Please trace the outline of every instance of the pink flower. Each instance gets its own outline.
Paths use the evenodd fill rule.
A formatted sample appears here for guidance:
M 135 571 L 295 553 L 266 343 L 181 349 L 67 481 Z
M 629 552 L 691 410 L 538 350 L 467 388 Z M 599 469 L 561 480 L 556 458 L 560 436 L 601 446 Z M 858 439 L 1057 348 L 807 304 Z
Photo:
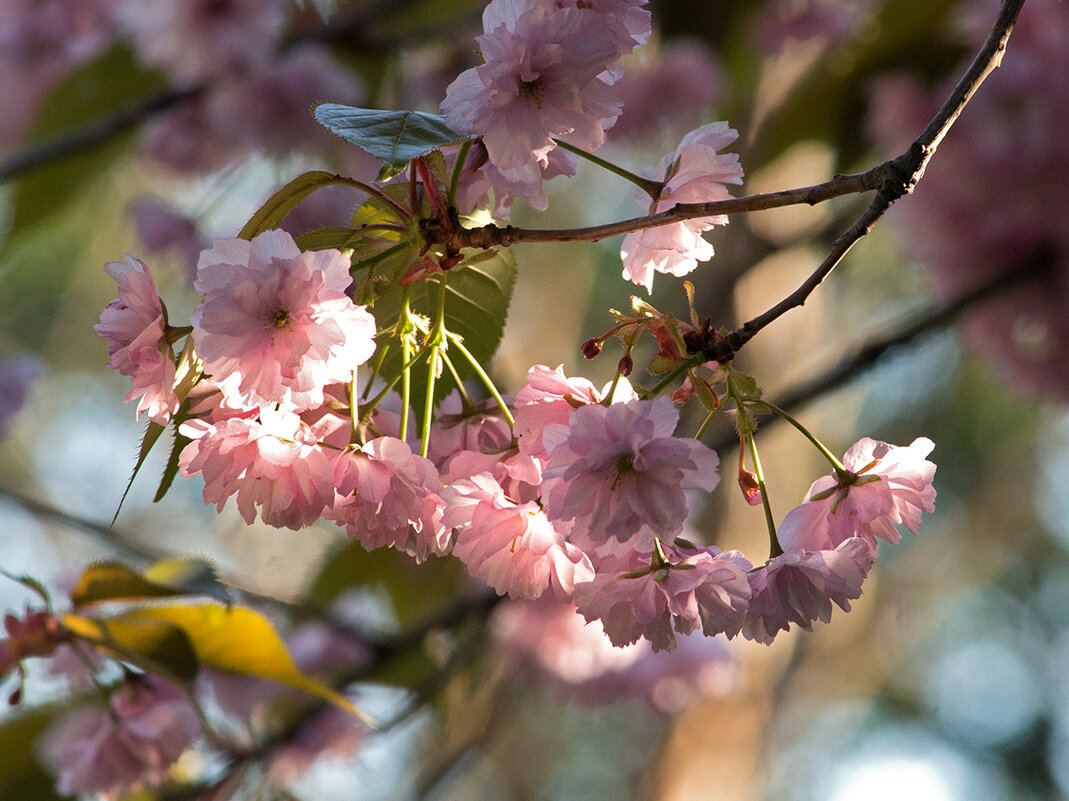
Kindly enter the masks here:
M 451 544 L 450 532 L 441 524 L 441 483 L 438 472 L 430 461 L 412 452 L 408 444 L 393 437 L 380 437 L 350 451 L 337 462 L 334 479 L 338 496 L 333 509 L 323 515 L 342 526 L 368 550 L 389 545 L 410 554 L 421 562 L 431 554 L 447 554 Z
M 203 360 L 205 373 L 210 375 L 232 404 L 252 408 L 277 404 L 300 410 L 322 405 L 324 385 L 353 381 L 353 371 L 374 353 L 375 320 L 364 306 L 355 306 L 345 293 L 351 282 L 349 259 L 336 249 L 301 253 L 289 233 L 271 229 L 248 241 L 239 239 L 216 240 L 213 248 L 201 254 L 195 287 L 207 295 L 191 316 L 198 355 Z
M 605 406 L 588 404 L 570 412 L 570 427 L 551 423 L 543 431 L 543 442 L 550 455 L 544 474 L 543 500 L 550 521 L 576 521 L 571 536 L 583 549 L 606 545 L 603 551 L 636 549 L 651 553 L 654 538 L 671 539 L 680 532 L 688 512 L 684 490 L 698 488 L 711 491 L 718 481 L 716 453 L 698 441 L 672 437 L 679 413 L 667 397 L 647 401 L 639 400 Z
M 541 7 L 491 2 L 484 12 L 484 33 L 476 38 L 484 63 L 461 74 L 448 88 L 442 107 L 448 125 L 456 131 L 482 136 L 490 162 L 506 181 L 535 186 L 541 183 L 541 170 L 548 165 L 548 155 L 556 146 L 553 137 L 563 137 L 576 146 L 592 151 L 603 143 L 606 130 L 620 112 L 620 104 L 599 76 L 615 58 L 616 44 L 602 17 L 573 7 L 551 11 Z
M 920 437 L 907 447 L 898 447 L 866 438 L 860 440 L 846 452 L 842 463 L 851 474 L 843 477 L 828 474 L 813 483 L 802 504 L 787 514 L 778 531 L 779 544 L 785 549 L 820 550 L 834 548 L 851 537 L 861 537 L 873 548 L 877 547 L 876 536 L 890 543 L 899 543 L 901 536 L 895 525 L 904 526 L 916 536 L 919 529 L 922 513 L 933 513 L 936 492 L 932 484 L 936 466 L 925 458 L 935 446 L 930 439 Z
M 685 635 L 700 629 L 708 636 L 724 633 L 731 637 L 740 631 L 751 593 L 746 574 L 751 564 L 736 551 L 724 553 L 712 548 L 687 555 L 670 549 L 667 562 L 634 552 L 624 559 L 605 559 L 593 581 L 577 586 L 575 596 L 576 608 L 589 621 L 600 619 L 612 643 L 617 646 L 635 642 L 641 637 L 649 639 L 654 651 L 672 650 L 677 642 L 673 630 Z
M 46 733 L 39 744 L 41 755 L 52 771 L 58 774 L 57 789 L 63 795 L 100 793 L 107 797 L 116 797 L 129 790 L 163 782 L 170 767 L 193 741 L 200 729 L 197 715 L 187 696 L 178 687 L 151 676 L 145 675 L 128 680 L 110 699 L 110 710 L 101 706 L 85 707 L 68 714 Z
M 736 154 L 721 154 L 717 152 L 735 141 L 738 135 L 726 122 L 715 122 L 699 127 L 686 135 L 675 152 L 666 156 L 657 171 L 647 171 L 647 176 L 664 181 L 663 189 L 649 205 L 649 213 L 665 211 L 679 203 L 708 202 L 731 198 L 724 184 L 741 184 L 743 173 Z M 651 228 L 627 234 L 621 247 L 624 277 L 652 292 L 653 272 L 683 276 L 695 269 L 698 262 L 707 260 L 715 254 L 712 247 L 700 234 L 716 225 L 728 224 L 727 215 L 715 215 Z M 641 205 L 647 196 L 639 189 L 635 195 Z
M 334 503 L 333 471 L 336 452 L 320 447 L 317 435 L 295 413 L 264 408 L 255 416 L 233 416 L 216 423 L 195 419 L 182 424 L 180 432 L 193 440 L 180 454 L 179 465 L 186 478 L 202 472 L 205 478 L 204 499 L 221 509 L 230 496 L 236 493 L 238 509 L 248 524 L 255 519 L 257 506 L 264 522 L 272 526 L 298 529 L 313 522 Z
M 471 574 L 483 578 L 498 592 L 520 600 L 540 597 L 550 584 L 560 600 L 569 600 L 577 584 L 594 579 L 594 571 L 589 558 L 577 547 L 566 541 L 564 535 L 550 523 L 535 501 L 517 504 L 506 497 L 500 485 L 487 472 L 456 482 L 441 492 L 446 505 L 442 520 L 444 526 L 459 530 L 452 553 L 466 563 Z
M 542 458 L 548 457 L 541 434 L 548 424 L 567 425 L 571 411 L 582 406 L 601 402 L 603 396 L 589 380 L 580 377 L 566 378 L 562 365 L 553 370 L 543 365 L 533 365 L 528 372 L 526 385 L 516 394 L 514 415 L 515 421 L 514 432 L 518 439 L 521 452 Z M 626 381 L 620 381 L 612 402 L 637 401 L 637 396 Z
M 814 620 L 830 621 L 833 600 L 844 611 L 850 611 L 849 600 L 860 597 L 862 584 L 874 562 L 875 550 L 863 539 L 856 537 L 844 541 L 835 549 L 813 551 L 789 550 L 748 574 L 753 593 L 742 629 L 745 638 L 766 644 L 770 644 L 780 630 L 788 631 L 792 622 L 809 632 Z
M 109 366 L 132 379 L 132 389 L 125 401 L 141 396 L 136 416 L 145 411 L 154 422 L 165 424 L 178 409 L 179 401 L 173 389 L 175 374 L 174 356 L 167 340 L 167 321 L 166 310 L 144 262 L 130 254 L 126 254 L 126 262 L 108 262 L 104 270 L 119 283 L 119 297 L 105 308 L 94 330 L 107 340 L 110 357 Z

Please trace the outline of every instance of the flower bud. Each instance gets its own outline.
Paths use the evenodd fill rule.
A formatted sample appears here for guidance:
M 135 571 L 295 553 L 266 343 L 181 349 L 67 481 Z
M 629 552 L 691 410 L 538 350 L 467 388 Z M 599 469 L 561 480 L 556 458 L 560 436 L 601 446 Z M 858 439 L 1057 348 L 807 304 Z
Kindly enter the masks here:
M 746 469 L 740 469 L 738 479 L 739 484 L 745 499 L 750 506 L 757 506 L 763 503 L 762 495 L 756 474 Z
M 581 351 L 584 357 L 589 360 L 593 359 L 601 353 L 602 345 L 596 340 L 592 338 L 585 341 L 581 347 Z
M 629 353 L 620 358 L 618 365 L 618 372 L 625 377 L 629 376 L 632 372 L 634 365 L 631 355 Z

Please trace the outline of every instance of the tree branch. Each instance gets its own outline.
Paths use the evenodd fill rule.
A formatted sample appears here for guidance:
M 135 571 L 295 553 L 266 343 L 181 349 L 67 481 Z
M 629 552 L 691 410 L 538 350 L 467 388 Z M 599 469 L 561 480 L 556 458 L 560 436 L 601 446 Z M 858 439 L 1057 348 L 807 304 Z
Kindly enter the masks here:
M 791 309 L 802 306 L 811 294 L 830 273 L 857 241 L 866 235 L 896 200 L 911 192 L 922 176 L 938 145 L 987 76 L 999 66 L 1009 37 L 1025 0 L 1003 0 L 997 17 L 987 38 L 969 67 L 940 109 L 906 152 L 876 169 L 887 168 L 888 174 L 869 206 L 850 229 L 836 239 L 830 253 L 811 275 L 791 295 L 702 352 L 710 360 L 727 361 L 762 329 Z

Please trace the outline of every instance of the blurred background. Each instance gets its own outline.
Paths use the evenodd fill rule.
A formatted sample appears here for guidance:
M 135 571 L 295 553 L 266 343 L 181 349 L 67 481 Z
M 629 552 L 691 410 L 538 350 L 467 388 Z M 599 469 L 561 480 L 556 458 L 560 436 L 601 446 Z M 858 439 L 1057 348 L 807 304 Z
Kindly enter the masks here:
M 409 644 L 369 668 L 354 696 L 398 723 L 382 733 L 312 749 L 299 768 L 259 780 L 253 768 L 211 798 L 390 799 L 642 799 L 999 801 L 1069 799 L 1069 194 L 1069 83 L 1069 6 L 1052 0 L 1028 0 L 1004 59 L 940 148 L 914 195 L 902 199 L 805 304 L 762 331 L 737 362 L 839 453 L 865 435 L 904 446 L 920 435 L 935 441 L 937 508 L 916 539 L 884 547 L 862 598 L 828 625 L 780 636 L 774 645 L 684 641 L 673 656 L 612 652 L 548 608 L 479 600 L 455 563 L 435 560 L 418 571 L 402 560 L 364 554 L 328 523 L 297 532 L 245 525 L 233 508 L 205 508 L 199 481 L 178 480 L 162 502 L 152 502 L 166 453 L 149 457 L 112 532 L 106 531 L 135 463 L 142 427 L 123 403 L 128 380 L 106 369 L 107 348 L 91 328 L 117 290 L 102 265 L 133 252 L 150 264 L 172 320 L 185 320 L 197 301 L 191 282 L 197 253 L 215 237 L 231 237 L 274 190 L 308 168 L 373 179 L 378 163 L 317 125 L 309 111 L 318 102 L 436 111 L 451 79 L 472 64 L 483 3 L 473 0 L 138 0 L 0 0 L 0 568 L 39 579 L 59 597 L 86 563 L 115 556 L 137 563 L 168 554 L 206 555 L 225 578 L 293 630 L 310 607 L 339 609 Z M 802 186 L 874 166 L 903 152 L 947 95 L 994 20 L 997 3 L 952 0 L 679 0 L 652 3 L 655 37 L 624 63 L 625 110 L 600 154 L 634 171 L 656 164 L 694 126 L 723 118 L 738 130 L 745 194 Z M 597 361 L 584 362 L 578 345 L 613 326 L 609 307 L 625 310 L 637 288 L 621 279 L 618 238 L 592 246 L 534 245 L 516 247 L 520 273 L 506 334 L 493 368 L 498 384 L 514 392 L 535 362 L 606 381 L 620 356 L 611 343 Z M 698 313 L 731 330 L 795 289 L 864 208 L 867 198 L 846 197 L 826 204 L 741 215 L 708 235 L 718 255 L 692 275 Z M 36 765 L 35 735 L 48 726 L 61 682 L 33 665 L 25 701 L 0 713 L 0 799 L 52 798 L 52 780 Z M 516 204 L 512 223 L 545 228 L 613 221 L 641 213 L 628 185 L 583 163 L 576 178 L 551 180 L 546 214 Z M 761 559 L 767 540 L 762 515 L 734 492 L 731 432 L 715 431 L 725 481 L 694 518 L 693 537 Z M 774 510 L 781 517 L 824 470 L 820 456 L 795 432 L 769 420 L 757 434 Z M 348 220 L 358 199 L 322 189 L 285 222 L 294 233 Z M 663 275 L 649 301 L 683 317 L 687 303 L 679 281 Z M 13 612 L 34 598 L 23 586 L 3 579 L 0 606 Z M 180 766 L 187 778 L 226 770 L 193 760 Z

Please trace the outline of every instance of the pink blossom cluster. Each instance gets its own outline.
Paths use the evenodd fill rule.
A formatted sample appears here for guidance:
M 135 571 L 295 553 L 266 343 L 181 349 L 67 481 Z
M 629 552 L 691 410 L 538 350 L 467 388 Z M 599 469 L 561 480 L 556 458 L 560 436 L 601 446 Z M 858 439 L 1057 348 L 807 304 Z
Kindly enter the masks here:
M 483 12 L 483 34 L 475 38 L 482 63 L 464 72 L 449 85 L 441 109 L 451 129 L 481 137 L 487 163 L 481 166 L 482 179 L 508 200 L 498 199 L 498 208 L 508 208 L 512 197 L 521 197 L 534 208 L 545 209 L 547 201 L 541 187 L 543 178 L 574 171 L 574 159 L 558 150 L 558 140 L 591 152 L 604 144 L 606 131 L 621 113 L 622 103 L 612 87 L 620 75 L 619 59 L 647 40 L 651 32 L 649 12 L 643 8 L 647 0 L 597 0 L 588 3 L 571 0 L 491 0 Z
M 120 283 L 120 298 L 105 310 L 98 330 L 108 339 L 114 367 L 131 376 L 142 407 L 159 423 L 181 406 L 179 431 L 190 440 L 178 458 L 184 476 L 203 475 L 205 501 L 222 508 L 232 496 L 245 520 L 298 529 L 324 517 L 335 522 L 369 549 L 391 546 L 421 560 L 450 552 L 499 593 L 518 599 L 538 599 L 549 589 L 590 621 L 599 620 L 612 644 L 620 646 L 645 638 L 655 650 L 672 650 L 678 633 L 739 634 L 767 643 L 792 623 L 808 629 L 813 619 L 828 619 L 832 602 L 848 610 L 876 556 L 876 537 L 895 543 L 898 524 L 916 533 L 922 515 L 934 509 L 929 440 L 902 449 L 865 438 L 847 452 L 842 469 L 814 484 L 802 505 L 788 513 L 779 531 L 782 552 L 757 569 L 738 552 L 698 546 L 680 538 L 688 515 L 688 492 L 713 490 L 719 482 L 717 454 L 699 441 L 675 436 L 679 411 L 669 398 L 642 399 L 621 379 L 608 397 L 587 380 L 536 364 L 511 404 L 512 426 L 501 407 L 475 406 L 453 394 L 439 406 L 425 456 L 416 453 L 386 412 L 370 425 L 355 407 L 358 368 L 375 352 L 376 319 L 348 297 L 349 260 L 337 250 L 300 252 L 289 235 L 276 229 L 252 240 L 218 240 L 200 256 L 195 286 L 205 294 L 194 314 L 180 370 L 195 362 L 204 377 L 181 402 L 170 340 L 174 334 L 144 264 L 133 257 L 108 269 Z

